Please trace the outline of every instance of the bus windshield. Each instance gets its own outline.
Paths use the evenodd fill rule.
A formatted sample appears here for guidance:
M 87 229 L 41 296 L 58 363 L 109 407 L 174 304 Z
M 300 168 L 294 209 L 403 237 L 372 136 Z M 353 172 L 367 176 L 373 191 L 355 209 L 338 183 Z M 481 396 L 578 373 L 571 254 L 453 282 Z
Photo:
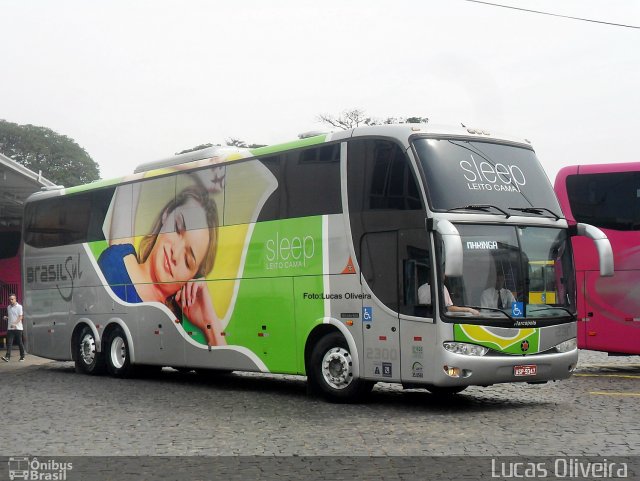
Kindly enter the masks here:
M 535 227 L 483 225 L 467 225 L 457 224 L 463 242 L 463 276 L 445 279 L 453 305 L 474 307 L 478 311 L 480 318 L 496 319 L 496 325 L 526 325 L 526 320 L 536 320 L 532 325 L 542 325 L 546 319 L 549 323 L 572 320 L 575 310 L 572 255 L 566 232 L 559 229 Z M 458 312 L 448 311 L 447 316 L 456 316 Z
M 533 150 L 524 147 L 483 141 L 451 139 L 416 138 L 413 142 L 424 174 L 429 201 L 432 209 L 439 211 L 458 210 L 462 211 L 469 206 L 487 206 L 485 212 L 499 214 L 501 211 L 510 215 L 551 216 L 561 216 L 561 211 L 550 183 Z

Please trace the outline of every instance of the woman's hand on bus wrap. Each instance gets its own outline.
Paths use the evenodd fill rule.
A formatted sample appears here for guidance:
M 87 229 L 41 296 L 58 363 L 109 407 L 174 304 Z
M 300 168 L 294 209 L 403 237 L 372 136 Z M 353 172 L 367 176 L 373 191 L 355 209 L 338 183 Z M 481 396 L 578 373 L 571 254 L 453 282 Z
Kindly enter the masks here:
M 183 312 L 192 324 L 201 329 L 207 340 L 208 345 L 213 346 L 226 344 L 224 338 L 221 334 L 220 322 L 214 309 L 212 301 L 206 281 L 201 278 L 186 283 L 176 294 L 175 300 L 180 306 Z

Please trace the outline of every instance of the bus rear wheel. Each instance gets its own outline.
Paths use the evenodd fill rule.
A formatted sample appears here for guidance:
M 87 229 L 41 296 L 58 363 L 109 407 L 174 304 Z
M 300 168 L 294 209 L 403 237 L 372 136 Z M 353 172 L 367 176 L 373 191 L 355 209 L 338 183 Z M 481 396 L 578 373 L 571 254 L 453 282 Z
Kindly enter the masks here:
M 353 377 L 353 362 L 346 339 L 338 331 L 323 336 L 314 347 L 310 357 L 310 364 L 308 368 L 308 381 L 312 390 L 331 402 L 353 402 L 359 400 L 372 389 L 374 383 Z
M 133 369 L 130 360 L 130 354 L 127 339 L 123 330 L 119 327 L 115 327 L 108 335 L 106 339 L 105 346 L 106 364 L 107 370 L 112 376 L 119 377 L 127 377 L 132 374 Z
M 105 365 L 103 353 L 97 350 L 97 345 L 95 336 L 91 328 L 85 325 L 78 336 L 75 348 L 75 366 L 76 372 L 95 375 L 103 373 Z

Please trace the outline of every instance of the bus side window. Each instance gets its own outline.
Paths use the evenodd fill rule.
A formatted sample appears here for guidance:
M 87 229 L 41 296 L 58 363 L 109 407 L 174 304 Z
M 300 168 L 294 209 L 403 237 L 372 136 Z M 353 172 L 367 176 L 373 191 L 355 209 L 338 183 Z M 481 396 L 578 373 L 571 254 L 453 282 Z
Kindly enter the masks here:
M 34 247 L 44 248 L 76 243 L 87 242 L 87 229 L 89 224 L 91 203 L 88 194 L 80 194 L 72 196 L 49 199 L 44 202 L 36 202 L 29 204 L 26 215 L 25 242 Z
M 567 192 L 571 210 L 576 221 L 592 224 L 597 227 L 627 231 L 632 230 L 638 230 L 640 225 L 640 173 L 631 174 L 627 172 L 602 173 L 571 175 L 567 177 Z
M 133 190 L 134 184 L 125 184 L 117 187 L 114 194 L 103 225 L 103 230 L 108 241 L 118 243 L 118 239 L 129 239 L 133 237 L 133 222 L 132 218 L 133 204 Z
M 283 191 L 282 167 L 283 159 L 283 155 L 276 155 L 265 157 L 258 159 L 271 173 L 275 179 L 278 187 L 270 194 L 259 213 L 258 217 L 258 221 L 266 221 L 277 220 L 281 218 L 280 207 L 281 192 Z M 228 179 L 228 186 L 230 185 L 232 189 L 236 190 L 233 181 L 237 177 L 233 174 L 242 165 L 233 165 L 229 167 L 230 173 Z M 225 214 L 225 224 L 243 223 L 236 220 L 237 216 Z M 233 208 L 234 203 L 228 203 L 228 209 Z
M 90 193 L 90 203 L 91 207 L 89 223 L 87 229 L 86 242 L 105 240 L 105 234 L 103 229 L 106 216 L 116 188 L 110 188 L 108 189 L 101 189 Z
M 340 144 L 336 143 L 307 149 L 303 149 L 283 154 L 258 159 L 273 175 L 277 181 L 278 187 L 268 198 L 258 217 L 258 221 L 265 221 L 310 216 L 342 213 L 340 183 Z
M 170 202 L 175 201 L 176 191 L 176 177 L 175 175 L 154 179 L 146 179 L 140 183 L 133 184 L 134 193 L 133 218 L 135 236 L 144 236 L 153 232 L 154 226 L 158 221 L 162 214 L 162 209 Z M 136 201 L 136 189 L 140 190 Z M 174 226 L 164 226 L 169 227 L 173 230 Z
M 189 199 L 188 195 L 194 195 L 198 196 L 205 195 L 208 197 L 212 211 L 215 211 L 217 217 L 216 222 L 217 227 L 221 224 L 221 218 L 224 211 L 224 180 L 226 172 L 226 167 L 222 166 L 214 166 L 187 173 L 177 175 L 176 180 L 176 202 L 180 205 L 185 230 L 208 229 L 207 217 L 198 214 L 202 211 L 202 205 L 184 199 Z
M 340 166 L 340 144 L 332 144 L 291 152 L 287 156 L 283 171 L 283 184 L 285 188 L 281 190 L 281 218 L 290 218 L 341 213 Z

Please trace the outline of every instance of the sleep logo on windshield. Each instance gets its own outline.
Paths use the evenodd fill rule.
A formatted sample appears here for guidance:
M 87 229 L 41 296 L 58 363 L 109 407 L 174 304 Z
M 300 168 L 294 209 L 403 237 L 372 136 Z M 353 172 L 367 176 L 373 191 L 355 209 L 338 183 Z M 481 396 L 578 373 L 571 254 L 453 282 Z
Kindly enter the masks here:
M 467 186 L 469 190 L 501 191 L 508 192 L 521 192 L 521 187 L 526 184 L 526 178 L 524 173 L 517 165 L 506 165 L 502 163 L 494 163 L 486 161 L 477 162 L 473 155 L 470 155 L 471 160 L 463 160 L 459 162 L 460 168 L 464 171 L 463 175 L 467 182 Z

